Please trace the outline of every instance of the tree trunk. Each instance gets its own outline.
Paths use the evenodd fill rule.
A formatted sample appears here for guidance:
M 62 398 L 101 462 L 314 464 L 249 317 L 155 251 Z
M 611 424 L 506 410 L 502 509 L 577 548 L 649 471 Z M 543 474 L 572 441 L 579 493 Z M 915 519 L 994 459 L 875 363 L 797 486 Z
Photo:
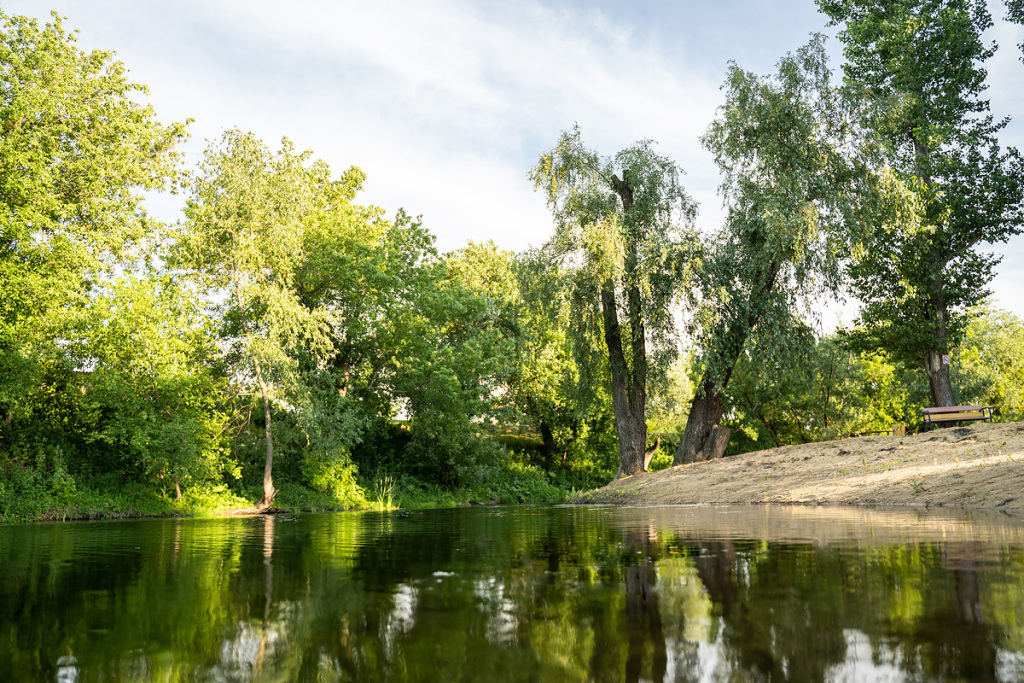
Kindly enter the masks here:
M 945 407 L 958 405 L 952 386 L 950 377 L 949 364 L 943 362 L 943 354 L 938 351 L 928 351 L 926 355 L 926 369 L 928 376 L 932 401 L 934 407 Z
M 263 487 L 263 498 L 255 505 L 256 509 L 262 512 L 270 508 L 277 492 L 274 488 L 272 482 L 273 448 L 271 413 L 268 388 L 264 380 L 259 361 L 254 360 L 254 365 L 257 381 L 260 388 L 264 407 L 266 452 Z
M 724 412 L 722 391 L 715 391 L 712 380 L 706 372 L 697 393 L 692 401 L 682 441 L 675 454 L 673 465 L 677 465 L 695 462 L 702 460 L 705 446 L 713 429 L 717 427 Z
M 641 296 L 636 276 L 639 262 L 636 243 L 631 235 L 626 234 L 625 285 L 626 309 L 630 335 L 631 369 L 625 358 L 621 329 L 619 324 L 614 282 L 609 279 L 602 288 L 601 299 L 605 336 L 612 376 L 613 406 L 619 443 L 620 466 L 615 479 L 646 472 L 646 450 L 647 429 L 645 412 L 647 363 Z M 633 192 L 629 183 L 613 174 L 609 182 L 621 200 L 624 214 L 628 216 L 634 206 Z
M 723 455 L 728 445 L 732 430 L 727 428 L 722 428 L 716 425 L 712 429 L 706 441 L 702 454 L 702 459 L 707 460 L 720 459 Z
M 273 449 L 271 414 L 269 399 L 269 391 L 263 374 L 261 365 L 257 357 L 253 355 L 252 359 L 253 367 L 263 402 L 265 421 L 265 432 L 266 452 L 263 487 L 264 493 L 263 497 L 254 507 L 257 512 L 263 512 L 270 508 L 277 491 L 273 487 L 272 479 Z M 246 324 L 244 300 L 241 284 L 241 276 L 237 270 L 232 273 L 232 279 L 234 283 L 234 293 L 238 310 L 242 312 L 243 324 Z
M 948 362 L 944 362 L 943 356 L 949 354 L 947 337 L 946 314 L 946 302 L 943 293 L 942 271 L 946 265 L 945 261 L 937 252 L 937 247 L 933 247 L 927 263 L 932 272 L 929 288 L 929 308 L 927 318 L 932 327 L 932 348 L 927 350 L 925 357 L 926 371 L 929 379 L 930 391 L 934 407 L 945 407 L 957 405 L 950 378 Z M 926 185 L 930 186 L 932 182 L 930 171 L 930 149 L 919 137 L 918 131 L 912 127 L 908 132 L 913 145 L 915 157 L 915 175 Z
M 951 382 L 948 350 L 947 337 L 947 331 L 945 321 L 945 307 L 940 294 L 935 294 L 933 298 L 931 321 L 933 332 L 933 348 L 928 350 L 925 355 L 925 367 L 929 380 L 931 397 L 934 407 L 945 407 L 958 405 Z
M 540 424 L 540 429 L 542 440 L 541 452 L 544 460 L 546 470 L 550 471 L 553 466 L 554 454 L 556 446 L 552 430 L 550 426 L 547 422 L 542 420 Z
M 650 460 L 651 461 L 653 457 L 660 447 L 661 442 L 660 439 L 660 434 L 656 435 L 656 440 L 655 445 L 645 451 L 644 464 L 644 470 L 649 471 Z
M 683 438 L 675 454 L 673 466 L 702 460 L 708 438 L 719 423 L 724 413 L 723 394 L 748 337 L 758 323 L 765 305 L 765 298 L 772 293 L 779 269 L 778 263 L 772 262 L 754 278 L 755 284 L 747 304 L 745 319 L 735 319 L 725 327 L 724 338 L 717 358 L 713 358 L 705 371 L 691 405 Z M 720 384 L 715 376 L 716 372 L 721 374 Z
M 635 388 L 630 380 L 628 369 L 622 347 L 621 328 L 619 324 L 613 285 L 610 281 L 601 292 L 605 339 L 609 354 L 609 362 L 611 370 L 613 407 L 619 444 L 620 465 L 616 478 L 641 474 L 644 470 L 644 459 L 646 443 L 646 423 L 644 413 L 644 395 L 630 390 Z

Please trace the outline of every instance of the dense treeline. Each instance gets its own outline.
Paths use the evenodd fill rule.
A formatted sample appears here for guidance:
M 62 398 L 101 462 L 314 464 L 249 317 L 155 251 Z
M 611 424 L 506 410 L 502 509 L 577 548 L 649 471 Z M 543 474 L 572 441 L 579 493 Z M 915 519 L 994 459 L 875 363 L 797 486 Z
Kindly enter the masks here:
M 553 208 L 556 230 L 547 245 L 516 255 L 487 242 L 440 254 L 419 218 L 358 203 L 364 175 L 356 166 L 340 172 L 283 139 L 276 151 L 250 133 L 233 129 L 209 145 L 198 168 L 185 168 L 176 146 L 186 138 L 188 122 L 163 124 L 110 52 L 81 52 L 57 16 L 48 24 L 0 13 L 0 519 L 129 511 L 148 513 L 248 506 L 306 508 L 560 498 L 568 489 L 595 486 L 619 474 L 778 445 L 827 439 L 918 423 L 921 405 L 977 402 L 996 405 L 1001 419 L 1024 419 L 1024 321 L 984 304 L 996 259 L 976 249 L 1021 232 L 1021 160 L 1016 150 L 1001 151 L 982 93 L 987 49 L 972 43 L 991 22 L 982 2 L 900 2 L 897 19 L 876 17 L 855 2 L 821 2 L 833 21 L 846 22 L 847 78 L 834 85 L 820 36 L 783 60 L 768 78 L 730 67 L 719 114 L 702 140 L 721 167 L 727 216 L 720 230 L 699 232 L 678 166 L 643 140 L 608 158 L 586 147 L 579 128 L 565 133 L 530 174 Z M 893 41 L 910 30 L 970 47 L 956 63 L 919 60 L 910 76 L 894 70 Z M 832 335 L 813 332 L 813 305 L 846 289 L 866 302 L 861 321 Z M 143 199 L 150 190 L 178 191 L 186 203 L 181 220 L 168 226 L 147 215 Z M 905 89 L 924 73 L 943 94 Z M 969 217 L 963 198 L 978 195 L 989 203 Z M 928 23 L 941 13 L 953 28 Z

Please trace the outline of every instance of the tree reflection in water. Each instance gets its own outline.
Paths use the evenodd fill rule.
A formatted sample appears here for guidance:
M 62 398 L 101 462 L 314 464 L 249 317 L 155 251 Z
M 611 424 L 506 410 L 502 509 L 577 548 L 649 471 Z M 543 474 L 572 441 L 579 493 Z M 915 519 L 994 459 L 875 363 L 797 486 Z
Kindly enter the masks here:
M 626 620 L 628 636 L 628 651 L 625 669 L 625 680 L 631 683 L 641 680 L 646 644 L 651 648 L 650 672 L 652 680 L 659 681 L 664 679 L 667 665 L 666 640 L 663 632 L 658 593 L 658 577 L 655 564 L 660 553 L 660 548 L 655 529 L 649 526 L 644 529 L 627 528 L 624 532 L 626 553 L 625 562 Z
M 254 674 L 257 678 L 261 677 L 270 631 L 270 614 L 273 592 L 273 565 L 272 561 L 274 541 L 274 515 L 264 516 L 263 551 L 265 574 L 265 597 L 261 636 L 254 665 Z
M 0 528 L 0 670 L 11 680 L 281 680 L 516 680 L 571 681 L 706 680 L 747 681 L 886 680 L 1024 680 L 1024 531 L 1021 524 L 879 516 L 873 513 L 741 511 L 731 516 L 712 510 L 615 510 L 586 508 L 458 509 L 405 514 L 312 515 L 240 520 L 158 520 L 139 523 Z M 909 527 L 935 532 L 908 536 Z

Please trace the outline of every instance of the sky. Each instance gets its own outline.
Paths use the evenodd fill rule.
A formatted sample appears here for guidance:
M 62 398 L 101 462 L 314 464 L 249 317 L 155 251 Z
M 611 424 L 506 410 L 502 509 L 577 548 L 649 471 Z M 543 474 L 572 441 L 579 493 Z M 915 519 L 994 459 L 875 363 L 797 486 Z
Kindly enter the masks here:
M 699 140 L 724 99 L 720 89 L 730 60 L 757 74 L 770 74 L 780 57 L 806 43 L 812 32 L 826 33 L 837 77 L 841 68 L 841 45 L 812 0 L 633 1 L 500 0 L 292 0 L 287 3 L 258 0 L 2 0 L 3 11 L 47 20 L 52 9 L 65 18 L 66 29 L 77 29 L 80 49 L 112 49 L 129 70 L 129 78 L 150 88 L 149 98 L 162 122 L 191 120 L 185 162 L 194 167 L 208 143 L 232 127 L 252 131 L 275 150 L 284 136 L 329 164 L 336 175 L 354 164 L 369 175 L 358 201 L 421 216 L 443 251 L 488 239 L 513 252 L 542 244 L 553 231 L 544 198 L 528 179 L 529 170 L 562 132 L 579 123 L 586 144 L 608 156 L 637 140 L 650 138 L 686 172 L 682 182 L 701 206 L 697 227 L 709 232 L 718 228 L 723 217 L 717 168 Z M 1016 45 L 1024 40 L 1024 28 L 1006 23 L 1001 3 L 990 3 L 995 25 L 986 36 L 1001 46 L 988 64 L 991 105 L 996 117 L 1018 117 L 1000 134 L 1002 144 L 1024 149 L 1024 68 Z M 1024 235 L 992 248 L 1005 255 L 991 287 L 996 305 L 1024 317 Z M 150 201 L 150 211 L 167 222 L 180 219 L 181 198 L 163 197 Z M 851 323 L 856 311 L 839 305 L 825 324 Z

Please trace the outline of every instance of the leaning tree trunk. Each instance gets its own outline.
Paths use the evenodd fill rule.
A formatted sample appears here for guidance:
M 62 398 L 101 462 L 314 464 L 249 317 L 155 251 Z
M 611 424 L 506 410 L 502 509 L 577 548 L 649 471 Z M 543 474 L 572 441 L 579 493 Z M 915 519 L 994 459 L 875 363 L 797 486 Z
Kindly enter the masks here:
M 705 375 L 692 402 L 682 441 L 675 454 L 673 465 L 696 462 L 704 459 L 703 454 L 705 446 L 712 431 L 719 423 L 724 412 L 723 391 L 715 389 L 715 383 L 706 371 Z
M 745 320 L 736 320 L 725 326 L 724 339 L 717 357 L 713 359 L 706 369 L 692 401 L 683 438 L 674 456 L 673 465 L 677 465 L 721 457 L 727 445 L 730 430 L 720 430 L 719 423 L 724 413 L 724 392 L 747 339 L 759 321 L 766 304 L 766 299 L 773 291 L 779 268 L 778 264 L 773 261 L 753 280 L 762 284 L 753 288 L 748 305 Z M 709 448 L 709 439 L 714 431 L 716 435 Z

